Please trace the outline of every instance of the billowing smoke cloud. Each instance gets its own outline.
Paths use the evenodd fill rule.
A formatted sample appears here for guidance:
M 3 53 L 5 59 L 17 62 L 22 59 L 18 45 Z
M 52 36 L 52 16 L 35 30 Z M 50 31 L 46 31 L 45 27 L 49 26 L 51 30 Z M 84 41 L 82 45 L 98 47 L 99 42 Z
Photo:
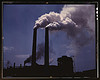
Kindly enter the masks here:
M 94 29 L 95 31 L 94 27 L 95 29 L 95 23 L 94 25 L 95 19 L 95 6 L 91 5 L 65 5 L 62 10 L 60 14 L 64 16 L 62 17 L 67 17 L 73 20 L 79 27 L 84 28 L 85 27 L 86 28 L 90 28 L 92 32 Z M 91 24 L 92 21 L 92 26 Z M 89 10 L 89 11 L 88 12 L 88 10 Z
M 61 11 L 60 13 L 52 12 L 51 12 L 47 14 L 45 14 L 38 18 L 38 19 L 35 23 L 34 29 L 35 28 L 44 28 L 48 27 L 51 32 L 53 32 L 61 30 L 65 32 L 68 40 L 68 37 L 70 41 L 73 41 L 68 45 L 70 46 L 69 48 L 67 44 L 66 48 L 67 47 L 66 55 L 70 56 L 74 56 L 72 55 L 76 56 L 76 54 L 81 52 L 80 50 L 82 49 L 79 49 L 85 47 L 94 42 L 95 38 L 95 6 L 93 5 L 64 5 L 64 6 Z
M 73 21 L 78 25 L 78 29 L 77 27 L 72 28 L 66 31 L 68 32 L 66 33 L 71 32 L 72 29 L 74 29 L 74 32 L 72 31 L 73 34 L 78 34 L 73 36 L 76 38 L 71 37 L 75 40 L 75 44 L 81 46 L 83 46 L 87 44 L 94 39 L 95 31 L 94 33 L 95 27 L 95 6 L 91 5 L 74 5 L 70 6 L 72 5 L 67 6 L 65 5 L 62 10 L 60 14 L 64 16 L 62 17 L 67 17 L 71 19 L 73 20 L 71 21 Z
M 48 13 L 50 14 L 45 14 L 38 18 L 38 19 L 35 24 L 34 28 L 40 28 L 38 27 L 43 28 L 49 27 L 49 29 L 53 31 L 54 30 L 59 30 L 68 29 L 69 25 L 71 27 L 77 27 L 76 23 L 74 23 L 71 19 L 67 17 L 65 18 L 63 18 L 61 14 L 53 12 Z
M 36 59 L 37 61 L 41 59 L 41 57 L 42 59 L 44 55 L 45 57 L 45 44 L 44 43 L 40 43 L 39 45 L 38 43 L 38 46 L 36 54 Z M 32 59 L 32 55 L 26 59 L 25 62 L 26 63 L 31 63 Z M 51 45 L 50 47 L 50 54 L 55 54 L 54 50 L 53 49 Z M 50 59 L 50 63 L 54 62 L 53 61 L 53 57 L 51 58 Z
M 95 18 L 95 7 L 92 5 L 71 5 L 73 6 L 69 5 L 68 6 L 66 5 L 61 9 L 63 10 L 59 13 L 51 12 L 49 14 L 45 14 L 38 18 L 38 19 L 35 24 L 34 28 L 44 28 L 48 27 L 50 30 L 51 31 L 55 31 L 62 30 L 66 32 L 67 33 L 67 37 L 68 36 L 74 40 L 76 45 L 80 46 L 78 47 L 83 46 L 89 43 L 90 41 L 91 39 L 92 41 L 94 34 L 94 32 L 95 28 L 94 30 L 95 25 L 94 20 L 95 20 L 94 16 Z
M 95 6 L 93 5 L 65 5 L 60 13 L 62 15 L 63 15 L 64 18 L 68 17 L 69 18 L 76 23 L 77 26 L 78 24 L 78 28 L 76 27 L 66 30 L 65 31 L 67 32 L 67 36 L 70 36 L 70 34 L 73 35 L 74 33 L 74 36 L 71 36 L 72 40 L 73 40 L 69 46 L 66 46 L 68 49 L 66 52 L 67 55 L 72 56 L 72 55 L 76 56 L 76 54 L 81 52 L 80 49 L 80 48 L 84 48 L 82 47 L 87 46 L 92 43 L 93 44 L 94 39 L 95 41 Z M 75 31 L 70 31 L 73 30 Z

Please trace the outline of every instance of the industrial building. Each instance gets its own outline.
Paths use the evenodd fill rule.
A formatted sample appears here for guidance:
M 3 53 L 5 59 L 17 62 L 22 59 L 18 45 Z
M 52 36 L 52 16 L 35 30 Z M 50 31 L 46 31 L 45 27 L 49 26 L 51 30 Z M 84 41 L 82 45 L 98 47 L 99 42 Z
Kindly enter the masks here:
M 45 28 L 45 58 L 44 56 L 45 60 L 45 64 L 44 65 L 40 65 L 36 63 L 36 47 L 37 43 L 36 45 L 37 41 L 36 43 L 37 39 L 37 28 L 34 29 L 33 38 L 33 42 L 32 53 L 31 66 L 26 66 L 25 64 L 28 62 L 24 61 L 24 65 L 24 66 L 21 65 L 18 67 L 17 68 L 14 62 L 14 66 L 6 69 L 3 69 L 3 76 L 6 77 L 8 76 L 13 77 L 51 77 L 49 76 L 56 77 L 66 77 L 81 76 L 85 76 L 83 75 L 81 74 L 83 73 L 77 74 L 79 73 L 74 73 L 73 70 L 73 59 L 71 57 L 63 56 L 57 59 L 58 66 L 57 64 L 57 66 L 55 65 L 49 65 L 49 32 L 48 28 Z M 94 75 L 89 75 L 92 76 Z M 93 73 L 95 73 L 94 71 Z
M 36 49 L 37 43 L 36 45 L 37 41 L 37 28 L 34 29 L 33 38 L 33 42 L 32 53 L 32 57 L 31 66 L 25 66 L 25 64 L 28 62 L 24 61 L 24 66 L 23 67 L 21 66 L 16 68 L 15 66 L 15 62 L 14 65 L 14 67 L 10 68 L 4 70 L 4 76 L 22 76 L 20 77 L 29 76 L 33 77 L 40 76 L 45 76 L 43 77 L 48 76 L 72 76 L 73 74 L 73 62 L 72 58 L 65 56 L 61 56 L 63 57 L 58 58 L 57 63 L 58 61 L 58 66 L 53 65 L 49 65 L 49 29 L 47 28 L 45 28 L 45 63 L 44 65 L 40 65 L 36 63 Z

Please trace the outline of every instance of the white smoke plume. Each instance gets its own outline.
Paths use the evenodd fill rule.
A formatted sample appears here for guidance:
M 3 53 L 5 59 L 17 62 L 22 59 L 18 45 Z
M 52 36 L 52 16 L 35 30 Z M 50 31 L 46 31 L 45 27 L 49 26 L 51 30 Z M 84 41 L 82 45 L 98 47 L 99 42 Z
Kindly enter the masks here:
M 77 26 L 71 19 L 67 17 L 68 18 L 63 18 L 61 14 L 53 12 L 48 13 L 50 14 L 45 14 L 38 18 L 38 19 L 35 24 L 34 28 L 37 28 L 35 27 L 40 28 L 38 27 L 43 28 L 49 27 L 50 30 L 57 30 L 66 29 L 68 25 L 69 26 L 73 26 L 77 27 Z
M 48 27 L 50 30 L 51 31 L 55 31 L 62 30 L 66 32 L 67 33 L 67 37 L 68 36 L 74 40 L 76 44 L 76 45 L 81 46 L 83 46 L 89 43 L 91 39 L 92 40 L 94 38 L 95 22 L 94 24 L 95 20 L 94 22 L 95 18 L 95 7 L 92 5 L 64 5 L 64 7 L 63 7 L 61 12 L 60 13 L 52 12 L 48 13 L 50 14 L 45 14 L 38 18 L 38 19 L 35 24 L 34 28 L 44 28 Z

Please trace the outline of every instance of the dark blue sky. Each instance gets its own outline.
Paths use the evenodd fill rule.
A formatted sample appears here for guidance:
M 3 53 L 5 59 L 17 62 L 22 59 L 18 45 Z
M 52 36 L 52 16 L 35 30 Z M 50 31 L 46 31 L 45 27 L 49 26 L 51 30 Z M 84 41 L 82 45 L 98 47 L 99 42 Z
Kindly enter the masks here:
M 4 54 L 3 58 L 4 62 L 4 66 L 6 66 L 6 61 L 9 60 L 13 66 L 14 61 L 18 67 L 21 64 L 23 64 L 25 59 L 28 58 L 29 54 L 30 56 L 32 52 L 32 48 L 33 30 L 33 26 L 35 25 L 35 21 L 42 15 L 46 13 L 48 13 L 52 11 L 59 13 L 62 9 L 64 5 L 8 5 L 4 4 L 3 7 L 3 38 L 4 36 L 3 44 L 4 50 L 3 54 Z M 52 65 L 57 65 L 57 58 L 62 56 L 64 55 L 68 55 L 67 52 L 69 48 L 67 47 L 74 46 L 69 44 L 72 42 L 69 38 L 68 40 L 68 36 L 66 36 L 66 33 L 62 31 L 57 31 L 59 32 L 51 33 L 50 36 L 50 46 L 53 48 L 54 54 L 50 54 L 50 59 L 53 59 Z M 79 49 L 81 49 L 81 52 L 78 53 L 76 58 L 75 59 L 75 67 L 77 71 L 81 71 L 86 70 L 93 69 L 97 68 L 95 66 L 95 40 L 94 42 L 87 46 Z M 37 44 L 42 43 L 43 43 L 45 39 L 44 40 L 45 35 L 44 34 L 44 30 L 42 29 L 38 29 L 38 31 Z M 44 61 L 42 60 L 45 58 L 43 58 L 36 62 L 43 64 Z

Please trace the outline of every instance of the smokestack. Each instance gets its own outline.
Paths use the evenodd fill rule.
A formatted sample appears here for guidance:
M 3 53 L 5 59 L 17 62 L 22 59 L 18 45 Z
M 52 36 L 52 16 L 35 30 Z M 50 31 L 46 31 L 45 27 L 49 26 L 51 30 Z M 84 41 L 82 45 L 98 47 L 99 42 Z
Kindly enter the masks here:
M 45 66 L 49 66 L 49 32 L 48 28 L 49 27 L 45 28 Z
M 20 64 L 20 69 L 22 66 L 22 64 Z
M 31 63 L 32 66 L 36 64 L 36 45 L 37 33 L 37 28 L 34 28 L 33 41 L 32 54 L 32 65 Z
M 14 66 L 13 66 L 15 69 L 15 63 L 14 61 Z

